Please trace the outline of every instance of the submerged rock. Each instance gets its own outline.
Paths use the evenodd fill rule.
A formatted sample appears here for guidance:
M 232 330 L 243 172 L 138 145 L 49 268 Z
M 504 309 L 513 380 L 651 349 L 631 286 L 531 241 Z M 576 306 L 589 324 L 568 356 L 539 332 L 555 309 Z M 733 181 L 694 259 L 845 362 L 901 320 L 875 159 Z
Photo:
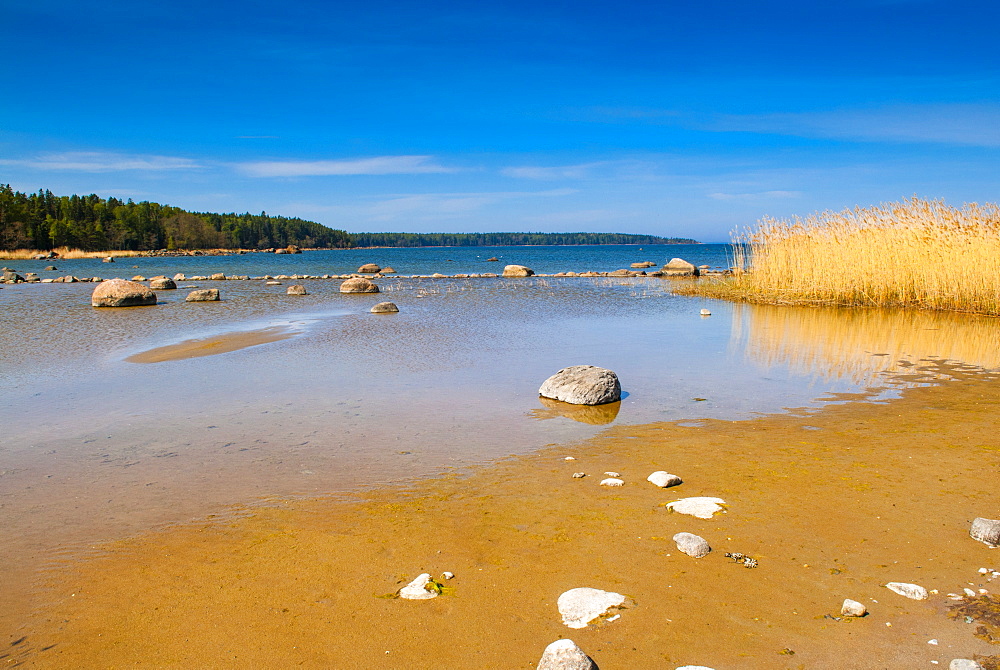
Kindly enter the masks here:
M 379 293 L 379 287 L 369 280 L 364 278 L 352 278 L 344 281 L 341 285 L 339 289 L 341 293 Z
M 655 471 L 647 477 L 647 481 L 661 488 L 666 488 L 678 485 L 683 483 L 679 476 L 662 471 Z
M 569 590 L 560 595 L 557 601 L 557 607 L 565 626 L 576 629 L 585 628 L 588 624 L 605 614 L 610 609 L 623 607 L 627 598 L 622 594 L 584 587 Z
M 889 582 L 884 586 L 893 592 L 908 598 L 916 600 L 923 600 L 928 598 L 928 592 L 924 587 L 914 584 L 894 582 Z
M 589 365 L 580 365 L 565 368 L 548 378 L 539 389 L 539 395 L 569 403 L 583 405 L 598 405 L 615 402 L 621 400 L 621 387 L 618 377 L 613 371 Z
M 721 499 L 712 497 L 690 497 L 671 502 L 666 504 L 666 508 L 671 511 L 689 515 L 704 519 L 711 519 L 714 513 L 724 510 L 725 501 Z
M 547 646 L 535 670 L 596 670 L 596 665 L 572 640 L 562 639 L 554 642 Z
M 971 525 L 970 534 L 972 538 L 985 544 L 992 548 L 997 548 L 1000 544 L 1000 520 L 995 520 L 983 518 L 976 518 Z
M 187 302 L 210 301 L 220 301 L 220 294 L 219 289 L 212 289 L 203 289 L 191 291 L 185 298 Z
M 398 307 L 392 302 L 382 302 L 373 306 L 369 312 L 377 314 L 388 313 L 398 313 L 399 311 Z
M 92 295 L 92 306 L 97 307 L 120 307 L 154 305 L 157 301 L 156 294 L 148 287 L 137 282 L 121 279 L 112 279 L 101 283 L 96 287 Z
M 512 264 L 513 265 L 506 265 L 501 276 L 511 278 L 518 277 L 526 277 L 534 275 L 534 271 L 526 266 Z
M 685 532 L 675 534 L 672 538 L 680 551 L 694 558 L 700 558 L 705 556 L 711 552 L 711 548 L 708 542 L 703 538 L 694 534 Z
M 438 593 L 436 589 L 429 589 L 425 588 L 433 581 L 428 573 L 423 573 L 416 578 L 410 583 L 399 591 L 399 597 L 404 599 L 413 600 L 423 600 L 437 597 Z

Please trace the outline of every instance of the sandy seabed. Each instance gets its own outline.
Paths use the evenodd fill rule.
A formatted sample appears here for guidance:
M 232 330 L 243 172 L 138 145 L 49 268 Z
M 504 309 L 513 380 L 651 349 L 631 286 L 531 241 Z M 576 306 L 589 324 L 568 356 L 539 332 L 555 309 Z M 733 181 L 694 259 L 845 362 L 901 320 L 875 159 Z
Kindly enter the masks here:
M 968 537 L 972 518 L 1000 518 L 999 376 L 952 369 L 953 381 L 905 390 L 902 398 L 875 403 L 865 396 L 842 397 L 818 411 L 788 413 L 749 420 L 611 427 L 594 439 L 399 488 L 385 488 L 355 496 L 293 501 L 227 518 L 181 525 L 102 547 L 101 556 L 67 562 L 49 572 L 28 618 L 0 662 L 38 668 L 533 668 L 550 641 L 570 637 L 604 670 L 701 665 L 717 669 L 877 669 L 947 668 L 951 659 L 1000 653 L 1000 647 L 974 635 L 978 626 L 948 615 L 951 594 L 966 588 L 1000 591 L 1000 582 L 978 573 L 980 567 L 1000 569 L 1000 553 Z M 618 619 L 573 631 L 562 624 L 555 604 L 560 593 L 579 586 L 625 593 L 634 603 Z M 422 572 L 438 575 L 454 572 L 446 593 L 427 602 L 386 598 Z M 690 496 L 717 496 L 728 502 L 726 511 L 707 521 L 665 510 L 665 502 Z M 714 551 L 699 560 L 680 553 L 670 538 L 682 530 L 704 536 Z M 909 600 L 883 587 L 889 581 L 912 582 L 937 591 L 924 601 Z M 661 490 L 644 479 L 658 469 L 683 477 L 679 487 Z M 865 603 L 870 614 L 858 619 L 839 617 L 845 597 Z M 737 551 L 757 558 L 758 566 L 750 570 L 723 556 Z M 623 488 L 600 487 L 605 471 L 621 473 Z

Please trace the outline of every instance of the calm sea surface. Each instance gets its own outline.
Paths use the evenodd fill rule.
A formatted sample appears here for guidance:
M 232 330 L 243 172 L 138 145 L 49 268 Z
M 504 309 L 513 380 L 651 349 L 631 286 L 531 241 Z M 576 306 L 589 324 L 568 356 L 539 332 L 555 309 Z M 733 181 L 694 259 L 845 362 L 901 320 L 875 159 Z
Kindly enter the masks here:
M 0 375 L 5 383 L 0 419 L 0 573 L 13 580 L 27 566 L 58 553 L 158 526 L 224 512 L 230 506 L 302 495 L 335 494 L 381 483 L 424 476 L 595 435 L 606 422 L 642 423 L 661 420 L 738 419 L 792 407 L 815 407 L 844 393 L 922 381 L 921 359 L 945 359 L 997 369 L 995 320 L 903 312 L 755 307 L 671 295 L 672 280 L 652 278 L 532 278 L 522 279 L 379 279 L 382 295 L 340 295 L 337 280 L 306 280 L 307 296 L 287 296 L 284 286 L 266 286 L 260 281 L 197 282 L 222 291 L 222 303 L 185 303 L 186 289 L 158 292 L 158 306 L 96 310 L 89 305 L 93 284 L 19 284 L 0 288 Z M 696 264 L 728 266 L 727 247 L 720 245 L 669 246 L 382 249 L 192 258 L 9 262 L 10 268 L 43 275 L 118 276 L 169 274 L 341 274 L 370 261 L 410 274 L 491 272 L 506 263 L 525 264 L 539 272 L 614 270 L 645 259 L 661 264 L 677 255 Z M 588 363 L 617 371 L 627 395 L 619 406 L 579 415 L 538 401 L 538 386 L 561 367 Z M 291 338 L 216 355 L 150 364 L 127 363 L 128 356 L 182 341 L 265 328 L 285 329 Z M 399 304 L 399 314 L 371 315 L 368 309 L 383 299 Z M 911 373 L 909 380 L 889 382 L 887 374 Z

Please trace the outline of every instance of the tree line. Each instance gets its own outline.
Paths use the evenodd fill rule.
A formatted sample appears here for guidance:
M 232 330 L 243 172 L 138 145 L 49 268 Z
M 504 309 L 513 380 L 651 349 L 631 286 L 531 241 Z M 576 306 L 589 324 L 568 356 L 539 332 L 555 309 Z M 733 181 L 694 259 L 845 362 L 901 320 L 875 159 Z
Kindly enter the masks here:
M 145 251 L 167 249 L 268 249 L 293 245 L 310 248 L 463 246 L 566 245 L 595 244 L 660 244 L 697 243 L 691 239 L 615 233 L 350 233 L 307 220 L 266 214 L 191 212 L 180 208 L 147 201 L 137 202 L 89 195 L 56 196 L 49 189 L 29 194 L 13 190 L 9 184 L 0 184 L 0 246 L 1 250 L 71 248 L 87 251 L 118 250 Z
M 650 245 L 665 244 L 697 244 L 696 240 L 684 238 L 668 238 L 650 235 L 615 233 L 587 233 L 583 232 L 563 233 L 538 233 L 493 232 L 489 233 L 352 233 L 353 246 L 364 247 L 414 247 L 437 246 L 462 247 L 542 245 L 605 245 L 638 244 Z
M 87 251 L 231 248 L 259 249 L 289 246 L 339 248 L 352 246 L 350 234 L 302 219 L 262 214 L 212 213 L 190 212 L 180 208 L 153 202 L 136 202 L 90 195 L 56 196 L 49 190 L 28 194 L 15 191 L 8 185 L 0 185 L 0 249 L 50 249 L 63 246 Z

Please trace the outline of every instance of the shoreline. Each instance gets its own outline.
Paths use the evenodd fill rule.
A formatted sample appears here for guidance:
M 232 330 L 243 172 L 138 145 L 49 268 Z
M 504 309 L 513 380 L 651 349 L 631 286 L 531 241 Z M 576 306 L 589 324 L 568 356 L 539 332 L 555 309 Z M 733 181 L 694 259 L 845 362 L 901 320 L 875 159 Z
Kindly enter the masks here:
M 215 248 L 214 249 L 152 250 L 111 250 L 87 251 L 75 249 L 68 255 L 62 255 L 52 250 L 28 249 L 0 250 L 0 261 L 23 260 L 56 260 L 86 258 L 96 259 L 105 257 L 126 258 L 222 256 L 254 254 L 276 254 L 276 248 L 259 249 Z M 344 251 L 390 249 L 418 249 L 527 248 L 556 247 L 561 248 L 619 246 L 640 247 L 687 246 L 709 244 L 730 244 L 725 242 L 721 243 L 687 242 L 664 242 L 658 243 L 586 244 L 518 245 L 465 245 L 461 246 L 429 245 L 396 247 L 388 246 L 326 247 L 302 247 L 299 252 L 318 251 Z
M 1000 651 L 972 636 L 975 627 L 947 618 L 947 594 L 975 581 L 995 593 L 1000 582 L 987 583 L 977 568 L 1000 569 L 1000 555 L 967 537 L 972 517 L 996 517 L 995 483 L 1000 447 L 991 437 L 1000 393 L 997 374 L 947 370 L 956 380 L 904 391 L 901 398 L 877 403 L 858 397 L 811 412 L 795 411 L 746 420 L 613 426 L 581 444 L 561 445 L 449 476 L 340 497 L 293 500 L 222 522 L 194 522 L 103 546 L 101 557 L 71 561 L 47 575 L 48 589 L 17 655 L 29 667 L 140 664 L 154 658 L 167 667 L 534 667 L 547 643 L 569 636 L 604 669 L 698 664 L 716 668 L 909 668 Z M 637 602 L 616 621 L 573 631 L 560 624 L 554 601 L 565 590 L 583 585 L 624 593 Z M 437 575 L 454 571 L 453 592 L 424 603 L 381 598 L 424 571 Z M 668 512 L 661 505 L 675 498 L 718 495 L 729 504 L 726 512 L 708 521 Z M 714 550 L 701 560 L 682 555 L 669 538 L 681 530 L 703 535 Z M 881 587 L 887 581 L 913 582 L 938 591 L 925 601 L 910 601 Z M 836 620 L 844 597 L 864 602 L 872 613 L 858 620 Z M 651 471 L 663 469 L 679 475 L 685 483 L 664 491 L 643 480 Z M 728 550 L 756 556 L 759 566 L 749 571 L 723 557 Z M 620 472 L 627 485 L 615 490 L 597 485 L 604 471 Z M 928 374 L 943 365 L 926 363 Z

